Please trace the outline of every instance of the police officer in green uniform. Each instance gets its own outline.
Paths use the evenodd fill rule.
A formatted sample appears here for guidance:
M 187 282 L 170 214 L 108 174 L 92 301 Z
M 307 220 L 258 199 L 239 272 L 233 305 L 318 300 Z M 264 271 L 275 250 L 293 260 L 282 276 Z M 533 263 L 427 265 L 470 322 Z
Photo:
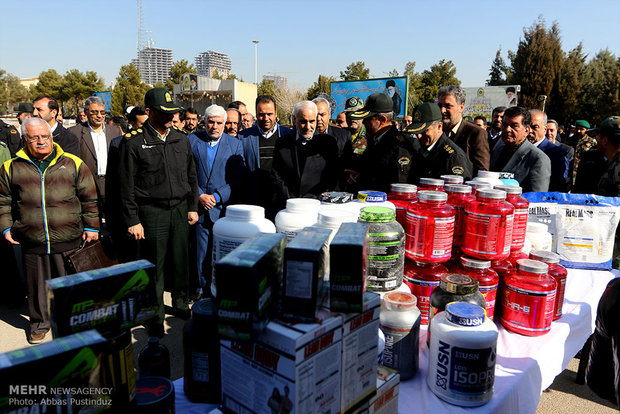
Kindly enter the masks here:
M 155 88 L 148 91 L 145 96 L 148 119 L 142 127 L 125 134 L 126 141 L 120 146 L 120 189 L 124 220 L 130 237 L 136 240 L 144 239 L 142 251 L 144 256 L 156 265 L 156 281 L 159 309 L 158 318 L 150 325 L 149 334 L 162 337 L 164 316 L 163 297 L 165 268 L 172 269 L 172 280 L 168 280 L 172 298 L 172 313 L 185 318 L 189 317 L 188 299 L 189 267 L 188 247 L 189 227 L 197 222 L 197 180 L 193 154 L 187 136 L 171 126 L 173 114 L 183 109 L 174 103 L 170 94 L 165 88 Z
M 0 142 L 5 143 L 10 152 L 12 158 L 20 148 L 21 137 L 16 128 L 0 120 Z
M 389 192 L 391 183 L 407 183 L 411 162 L 411 157 L 414 152 L 414 138 L 407 134 L 400 132 L 394 124 L 393 103 L 390 97 L 382 93 L 377 93 L 369 96 L 363 108 L 350 114 L 352 120 L 362 119 L 366 130 L 367 137 L 367 147 L 360 158 L 356 173 L 350 175 L 349 181 L 357 185 L 357 190 L 373 190 Z
M 443 132 L 442 113 L 438 105 L 434 103 L 421 103 L 414 109 L 412 124 L 405 128 L 404 132 L 417 136 L 414 147 L 416 152 L 412 155 L 409 182 L 417 184 L 422 177 L 438 178 L 442 175 L 461 175 L 466 180 L 471 180 L 473 173 L 473 165 L 463 150 L 446 136 Z

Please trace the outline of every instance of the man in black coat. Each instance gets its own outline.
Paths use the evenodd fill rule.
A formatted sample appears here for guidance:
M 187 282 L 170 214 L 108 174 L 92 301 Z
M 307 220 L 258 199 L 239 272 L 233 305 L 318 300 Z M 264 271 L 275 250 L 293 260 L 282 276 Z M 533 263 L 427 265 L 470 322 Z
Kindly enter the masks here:
M 33 112 L 33 116 L 44 119 L 51 126 L 53 137 L 53 141 L 61 146 L 64 151 L 80 157 L 81 156 L 80 145 L 77 138 L 59 123 L 57 122 L 57 118 L 60 108 L 56 99 L 50 96 L 43 95 L 36 98 L 33 102 L 34 111 Z
M 471 180 L 473 173 L 473 165 L 461 148 L 443 134 L 441 109 L 434 103 L 422 103 L 416 107 L 413 113 L 413 123 L 403 131 L 417 136 L 414 147 L 416 151 L 412 156 L 411 168 L 408 181 L 414 184 L 419 184 L 419 179 L 423 177 L 438 178 L 442 175 L 461 175 L 466 180 Z
M 331 136 L 323 134 L 314 135 L 317 119 L 317 105 L 310 101 L 301 101 L 294 106 L 295 129 L 287 134 L 277 139 L 275 143 L 272 168 L 271 172 L 277 194 L 280 207 L 284 207 L 287 199 L 300 197 L 317 198 L 323 192 L 334 189 L 337 177 L 335 173 L 337 165 L 337 159 L 338 151 L 335 139 Z

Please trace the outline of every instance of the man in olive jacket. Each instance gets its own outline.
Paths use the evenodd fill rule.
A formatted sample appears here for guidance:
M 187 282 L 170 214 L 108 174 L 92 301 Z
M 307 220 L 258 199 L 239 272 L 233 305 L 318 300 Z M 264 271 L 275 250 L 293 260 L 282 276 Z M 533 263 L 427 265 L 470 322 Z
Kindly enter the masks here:
M 5 162 L 0 169 L 0 230 L 8 243 L 21 244 L 24 256 L 30 323 L 29 342 L 34 343 L 42 342 L 50 328 L 45 281 L 55 277 L 66 275 L 63 253 L 76 249 L 82 240 L 89 241 L 98 239 L 99 226 L 96 188 L 91 172 L 83 161 L 75 155 L 64 152 L 61 147 L 53 142 L 52 132 L 47 122 L 39 118 L 28 118 L 22 125 L 22 139 L 24 148 L 18 151 L 15 158 Z

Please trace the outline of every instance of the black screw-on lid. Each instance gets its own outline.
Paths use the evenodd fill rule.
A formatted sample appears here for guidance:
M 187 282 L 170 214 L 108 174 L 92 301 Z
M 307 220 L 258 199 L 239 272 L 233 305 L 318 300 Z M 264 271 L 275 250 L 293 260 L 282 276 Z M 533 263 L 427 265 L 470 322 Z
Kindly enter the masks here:
M 215 323 L 216 319 L 217 311 L 217 306 L 212 298 L 207 298 L 194 303 L 191 309 L 192 315 L 192 320 L 193 320 L 199 323 Z
M 478 290 L 479 282 L 474 278 L 468 275 L 454 273 L 441 276 L 440 285 L 441 289 L 447 292 L 454 293 L 458 295 L 462 295 L 474 293 Z

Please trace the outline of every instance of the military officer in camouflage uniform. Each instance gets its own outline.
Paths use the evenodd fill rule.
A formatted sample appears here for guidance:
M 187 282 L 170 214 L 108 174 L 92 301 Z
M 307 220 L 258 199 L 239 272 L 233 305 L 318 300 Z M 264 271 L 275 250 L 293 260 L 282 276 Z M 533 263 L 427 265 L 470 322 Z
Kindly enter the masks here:
M 575 135 L 581 138 L 577 138 L 577 143 L 575 147 L 574 165 L 573 167 L 574 171 L 578 171 L 579 162 L 585 153 L 596 149 L 597 141 L 592 137 L 587 135 L 587 131 L 590 127 L 589 122 L 584 120 L 577 120 L 576 123 Z M 574 185 L 576 177 L 574 175 L 573 180 Z
M 414 109 L 412 124 L 405 128 L 404 132 L 417 136 L 414 147 L 415 151 L 411 159 L 411 169 L 409 175 L 409 183 L 418 184 L 420 178 L 425 177 L 438 178 L 442 175 L 462 175 L 465 180 L 471 180 L 473 173 L 473 165 L 463 150 L 446 136 L 443 132 L 442 114 L 438 105 L 434 103 L 421 103 Z
M 352 119 L 350 115 L 364 106 L 364 101 L 360 98 L 356 97 L 352 97 L 346 100 L 344 112 L 346 116 L 347 128 L 351 133 L 354 157 L 358 157 L 362 155 L 367 145 L 366 134 L 366 130 L 363 124 L 362 120 Z

